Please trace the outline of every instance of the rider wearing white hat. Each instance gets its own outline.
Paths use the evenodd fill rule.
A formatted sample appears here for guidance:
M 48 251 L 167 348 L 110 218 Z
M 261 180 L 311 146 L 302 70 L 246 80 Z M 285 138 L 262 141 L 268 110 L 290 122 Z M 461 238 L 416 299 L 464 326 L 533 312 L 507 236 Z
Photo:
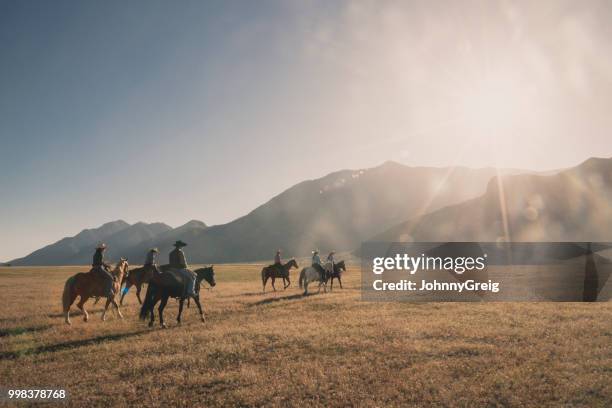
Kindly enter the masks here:
M 319 256 L 319 252 L 318 250 L 314 250 L 313 252 L 312 250 L 312 262 L 311 264 L 313 268 L 314 268 L 320 273 L 322 282 L 325 278 L 325 270 L 321 264 L 321 261 Z

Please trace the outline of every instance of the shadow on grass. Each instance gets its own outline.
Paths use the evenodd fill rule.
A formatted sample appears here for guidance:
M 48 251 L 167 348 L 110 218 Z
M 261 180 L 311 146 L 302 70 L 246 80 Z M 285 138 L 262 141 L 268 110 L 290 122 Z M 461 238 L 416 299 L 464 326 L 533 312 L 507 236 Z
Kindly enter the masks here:
M 73 306 L 70 311 L 70 317 L 83 315 L 83 313 L 80 309 L 76 308 L 75 310 L 74 306 Z M 98 313 L 102 313 L 105 309 L 103 308 L 90 309 L 86 307 L 88 314 Z M 47 317 L 52 318 L 57 318 L 64 317 L 63 311 L 62 313 L 58 313 L 48 314 Z M 111 306 L 110 305 L 107 314 L 113 312 L 113 307 Z
M 295 295 L 291 295 L 279 297 L 268 298 L 249 304 L 250 307 L 258 306 L 263 305 L 270 304 L 281 301 L 286 300 L 295 300 L 304 298 L 305 296 L 301 294 L 293 294 Z
M 16 336 L 28 333 L 36 332 L 45 330 L 51 327 L 51 325 L 40 325 L 42 326 L 24 327 L 19 327 L 4 329 L 0 329 L 0 338 L 5 337 L 12 336 Z
M 146 329 L 125 333 L 103 335 L 91 338 L 71 341 L 31 348 L 18 351 L 6 352 L 0 352 L 0 361 L 15 359 L 30 355 L 38 355 L 44 353 L 52 353 L 60 351 L 95 345 L 101 344 L 107 342 L 112 342 L 150 332 L 151 331 Z

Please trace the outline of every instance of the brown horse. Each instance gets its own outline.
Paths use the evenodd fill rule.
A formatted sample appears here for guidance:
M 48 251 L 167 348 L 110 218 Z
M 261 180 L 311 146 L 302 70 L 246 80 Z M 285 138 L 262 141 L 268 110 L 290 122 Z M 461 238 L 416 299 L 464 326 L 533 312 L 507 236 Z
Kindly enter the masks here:
M 291 268 L 298 268 L 298 265 L 294 258 L 290 260 L 290 261 L 283 265 L 272 265 L 264 267 L 261 272 L 263 288 L 263 292 L 265 293 L 266 284 L 269 278 L 273 279 L 272 280 L 272 286 L 275 292 L 276 290 L 274 284 L 276 278 L 283 278 L 284 289 L 290 286 L 290 280 L 289 273 Z M 288 282 L 285 284 L 285 280 Z
M 63 311 L 66 323 L 71 324 L 69 314 L 70 308 L 77 296 L 81 296 L 77 306 L 84 313 L 84 321 L 88 321 L 89 316 L 84 307 L 84 303 L 91 297 L 106 297 L 103 281 L 93 273 L 89 272 L 87 273 L 78 273 L 70 278 L 66 281 L 62 297 Z M 124 276 L 127 272 L 129 267 L 127 259 L 121 258 L 112 273 L 116 278 L 114 285 L 114 294 L 118 293 Z M 113 297 L 107 297 L 107 301 L 102 316 L 102 320 L 105 320 L 108 308 L 111 302 L 117 311 L 120 318 L 123 318 L 118 305 Z
M 128 292 L 131 286 L 136 286 L 136 295 L 140 305 L 142 302 L 140 295 L 143 283 L 149 283 L 151 278 L 151 274 L 150 267 L 141 267 L 130 270 L 128 274 L 124 277 L 123 282 L 125 285 L 121 293 L 120 305 L 122 305 L 125 296 Z

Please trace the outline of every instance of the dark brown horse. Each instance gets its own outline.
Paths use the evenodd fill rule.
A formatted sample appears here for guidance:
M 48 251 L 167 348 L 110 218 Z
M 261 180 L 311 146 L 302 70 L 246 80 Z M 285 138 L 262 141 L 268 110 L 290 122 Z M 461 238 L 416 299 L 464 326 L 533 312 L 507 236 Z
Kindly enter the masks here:
M 346 272 L 346 268 L 344 260 L 343 260 L 336 263 L 334 263 L 334 271 L 327 278 L 331 279 L 330 286 L 330 291 L 333 290 L 333 283 L 334 279 L 338 279 L 341 288 L 342 290 L 341 273 Z
M 179 298 L 179 310 L 176 322 L 181 323 L 181 317 L 183 309 L 185 297 L 183 296 L 185 283 L 182 278 L 170 270 L 158 275 L 154 275 L 148 285 L 144 303 L 141 308 L 140 315 L 140 319 L 143 320 L 150 314 L 149 328 L 154 325 L 154 306 L 161 301 L 160 305 L 158 309 L 161 328 L 167 328 L 163 318 L 163 312 L 170 297 Z M 195 270 L 196 278 L 196 291 L 193 297 L 199 311 L 202 323 L 204 320 L 204 316 L 199 297 L 199 291 L 202 280 L 207 281 L 213 288 L 216 284 L 213 267 L 209 266 Z
M 71 307 L 77 296 L 81 296 L 77 306 L 84 313 L 84 321 L 88 321 L 89 316 L 84 307 L 85 302 L 92 297 L 106 297 L 105 288 L 105 282 L 96 274 L 92 272 L 86 273 L 78 273 L 70 278 L 66 281 L 62 297 L 63 311 L 66 323 L 71 324 L 69 313 Z M 112 272 L 115 278 L 113 297 L 107 297 L 107 301 L 102 316 L 102 320 L 105 320 L 109 304 L 113 304 L 117 311 L 120 318 L 123 318 L 118 305 L 115 300 L 115 296 L 119 291 L 121 283 L 125 274 L 127 273 L 129 265 L 126 259 L 121 258 Z
M 294 258 L 289 261 L 283 265 L 270 265 L 262 268 L 261 275 L 262 276 L 263 292 L 265 293 L 266 284 L 269 278 L 273 279 L 272 280 L 272 286 L 275 292 L 276 290 L 274 284 L 276 278 L 283 278 L 284 289 L 290 286 L 290 278 L 289 273 L 291 268 L 298 268 L 298 265 Z M 285 284 L 285 280 L 288 282 Z

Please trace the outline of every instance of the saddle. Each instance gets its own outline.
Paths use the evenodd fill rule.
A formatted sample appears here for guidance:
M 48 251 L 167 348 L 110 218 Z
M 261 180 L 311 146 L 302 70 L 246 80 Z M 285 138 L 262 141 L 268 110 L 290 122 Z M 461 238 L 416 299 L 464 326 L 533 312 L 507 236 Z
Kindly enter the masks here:
M 180 272 L 180 271 L 185 269 L 191 273 L 195 275 L 195 273 L 189 269 L 185 268 L 177 267 L 169 264 L 165 264 L 160 266 L 159 268 L 162 273 L 156 276 L 154 282 L 160 284 L 164 285 L 178 284 L 184 287 L 189 284 L 190 284 Z M 196 292 L 198 292 L 199 287 L 196 283 Z

